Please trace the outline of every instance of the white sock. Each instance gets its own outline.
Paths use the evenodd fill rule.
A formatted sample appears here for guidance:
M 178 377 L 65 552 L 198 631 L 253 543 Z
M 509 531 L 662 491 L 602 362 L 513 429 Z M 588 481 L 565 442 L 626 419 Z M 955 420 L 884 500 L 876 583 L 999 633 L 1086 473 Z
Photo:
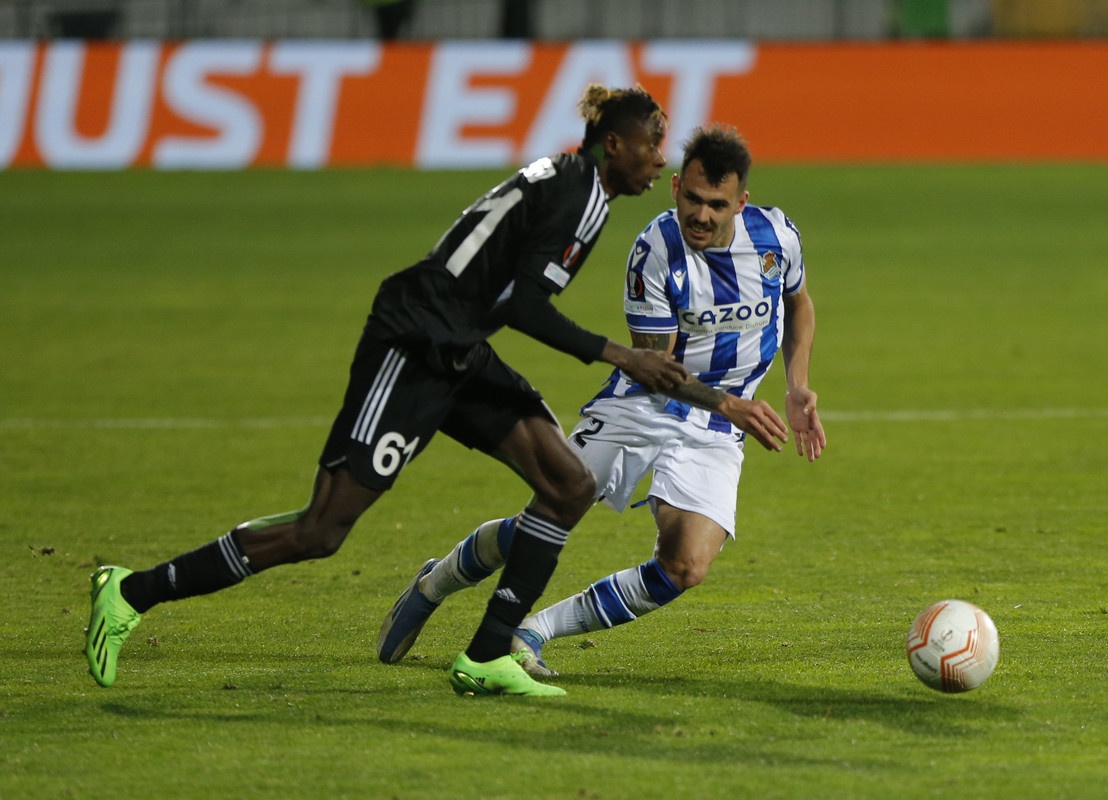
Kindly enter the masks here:
M 632 621 L 670 602 L 684 591 L 675 586 L 655 558 L 643 564 L 612 574 L 589 586 L 586 590 L 556 603 L 525 619 L 520 626 L 534 630 L 546 641 L 559 637 L 579 634 L 612 627 Z
M 456 545 L 449 554 L 436 564 L 428 574 L 421 579 L 419 591 L 433 603 L 441 603 L 447 596 L 460 590 L 474 586 L 503 566 L 506 557 L 501 552 L 501 539 L 514 533 L 514 518 L 492 520 L 482 524 Z M 500 528 L 511 528 L 503 533 Z

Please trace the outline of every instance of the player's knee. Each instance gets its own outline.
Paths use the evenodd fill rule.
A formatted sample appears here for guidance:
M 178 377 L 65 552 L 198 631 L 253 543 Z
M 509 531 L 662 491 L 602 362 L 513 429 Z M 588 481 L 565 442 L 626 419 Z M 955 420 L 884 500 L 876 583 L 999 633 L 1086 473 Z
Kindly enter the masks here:
M 346 529 L 341 531 L 327 531 L 315 540 L 315 555 L 311 557 L 315 558 L 327 558 L 337 553 L 345 540 L 347 531 Z
M 581 468 L 561 485 L 559 492 L 560 496 L 559 501 L 567 516 L 573 516 L 579 518 L 585 514 L 594 501 L 597 485 L 596 478 L 590 469 L 582 463 Z
M 591 506 L 594 501 L 597 483 L 592 471 L 582 462 L 578 462 L 555 477 L 549 475 L 534 487 L 540 500 L 552 510 L 555 515 L 568 524 L 573 524 L 581 518 Z
M 594 474 L 587 466 L 582 472 L 575 485 L 577 490 L 574 497 L 575 504 L 581 509 L 583 513 L 589 509 L 595 500 L 597 492 L 597 480 Z
M 659 557 L 659 562 L 674 585 L 683 591 L 690 589 L 702 583 L 707 576 L 710 564 L 694 560 L 674 559 L 667 559 Z

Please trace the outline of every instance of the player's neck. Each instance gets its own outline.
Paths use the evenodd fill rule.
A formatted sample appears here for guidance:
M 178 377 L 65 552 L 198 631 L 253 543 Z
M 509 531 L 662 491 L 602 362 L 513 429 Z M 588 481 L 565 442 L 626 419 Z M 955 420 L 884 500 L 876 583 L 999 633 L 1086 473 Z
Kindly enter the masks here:
M 618 194 L 609 185 L 607 178 L 607 169 L 604 150 L 603 143 L 597 143 L 587 149 L 583 150 L 594 157 L 597 162 L 601 184 L 609 201 L 613 200 Z

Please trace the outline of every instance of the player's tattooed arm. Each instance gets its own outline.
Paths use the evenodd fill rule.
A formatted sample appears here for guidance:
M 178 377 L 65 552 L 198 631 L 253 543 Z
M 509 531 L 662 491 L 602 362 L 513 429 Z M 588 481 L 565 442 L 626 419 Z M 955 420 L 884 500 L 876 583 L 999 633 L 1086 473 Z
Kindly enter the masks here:
M 676 335 L 669 333 L 643 333 L 631 331 L 631 335 L 632 345 L 637 348 L 647 349 L 661 351 L 666 353 L 671 352 L 676 340 Z
M 720 411 L 728 395 L 721 391 L 705 384 L 692 377 L 690 381 L 667 393 L 672 397 L 685 403 L 712 411 Z
M 699 381 L 691 377 L 686 383 L 665 393 L 671 397 L 694 406 L 712 411 L 718 411 L 728 395 L 723 392 Z M 652 333 L 630 332 L 633 346 L 639 348 L 656 350 L 668 353 L 672 351 L 676 341 L 676 333 Z
M 693 406 L 720 413 L 725 416 L 741 430 L 751 435 L 766 449 L 777 451 L 781 450 L 781 443 L 787 441 L 787 429 L 774 410 L 764 401 L 748 400 L 719 390 L 705 384 L 690 375 L 683 383 L 665 391 L 667 395 Z M 648 334 L 631 332 L 633 347 L 671 353 L 676 341 L 676 334 Z

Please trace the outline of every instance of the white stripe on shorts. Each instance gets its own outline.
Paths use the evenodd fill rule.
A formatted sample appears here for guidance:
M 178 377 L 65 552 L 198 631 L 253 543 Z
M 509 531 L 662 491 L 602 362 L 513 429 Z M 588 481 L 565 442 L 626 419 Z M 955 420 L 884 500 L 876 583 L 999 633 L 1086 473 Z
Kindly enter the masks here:
M 372 441 L 382 411 L 389 397 L 401 370 L 406 362 L 405 356 L 398 350 L 390 349 L 368 393 L 352 434 L 352 438 L 366 444 Z

